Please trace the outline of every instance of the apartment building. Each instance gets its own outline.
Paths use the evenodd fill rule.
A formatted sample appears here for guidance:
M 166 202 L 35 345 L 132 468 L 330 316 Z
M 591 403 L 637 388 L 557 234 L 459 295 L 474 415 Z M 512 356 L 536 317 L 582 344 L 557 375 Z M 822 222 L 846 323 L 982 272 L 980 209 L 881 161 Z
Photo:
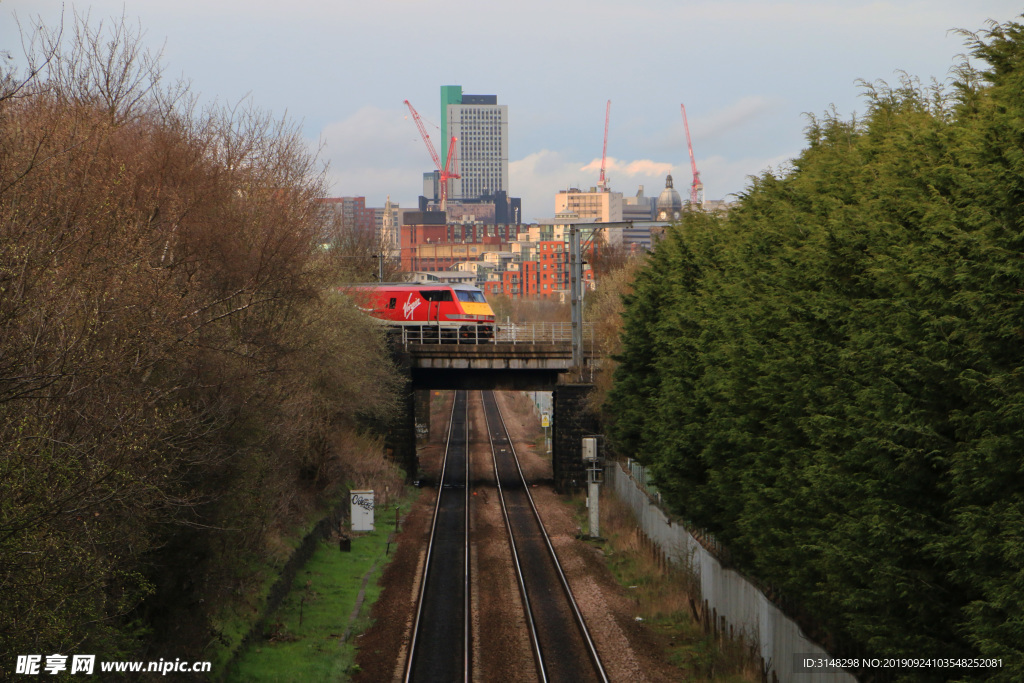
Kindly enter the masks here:
M 545 298 L 552 298 L 557 292 L 569 289 L 569 269 L 567 245 L 561 241 L 543 241 L 538 244 L 538 295 Z

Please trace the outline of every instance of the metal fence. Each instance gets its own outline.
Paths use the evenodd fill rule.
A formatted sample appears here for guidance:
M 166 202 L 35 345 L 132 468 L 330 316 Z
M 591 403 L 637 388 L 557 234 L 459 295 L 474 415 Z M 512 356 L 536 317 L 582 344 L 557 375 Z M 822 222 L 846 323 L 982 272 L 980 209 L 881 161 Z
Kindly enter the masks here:
M 401 340 L 404 347 L 413 344 L 448 345 L 452 344 L 465 345 L 490 344 L 494 342 L 494 332 L 489 328 L 485 329 L 481 326 L 468 327 L 464 330 L 454 327 L 443 327 L 428 325 L 421 326 L 402 326 L 401 331 Z
M 650 496 L 660 504 L 661 502 L 661 495 L 654 484 L 650 480 L 650 478 L 647 473 L 647 468 L 642 465 L 631 458 L 628 458 L 626 464 L 629 470 L 630 474 L 638 485 Z
M 439 328 L 426 325 L 421 327 L 402 327 L 402 341 L 404 345 L 413 344 L 467 344 L 471 345 L 495 343 L 508 344 L 532 344 L 537 345 L 572 344 L 572 324 L 565 322 L 550 323 L 542 322 L 533 323 L 500 323 L 492 330 L 481 330 L 479 325 L 472 329 L 467 326 L 468 334 L 453 328 Z M 590 356 L 594 347 L 594 328 L 592 323 L 584 323 L 582 331 L 584 352 Z
M 495 334 L 495 342 L 500 343 L 525 344 L 572 344 L 572 324 L 567 322 L 546 323 L 542 322 L 529 323 L 500 324 Z M 593 348 L 594 340 L 593 323 L 583 323 L 583 341 L 585 350 Z

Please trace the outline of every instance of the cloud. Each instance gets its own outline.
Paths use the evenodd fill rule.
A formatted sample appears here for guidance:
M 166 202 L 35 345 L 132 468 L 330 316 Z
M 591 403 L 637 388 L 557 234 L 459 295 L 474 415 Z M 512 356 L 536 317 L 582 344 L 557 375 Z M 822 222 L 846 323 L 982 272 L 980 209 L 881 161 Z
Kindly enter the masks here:
M 696 127 L 700 130 L 702 137 L 709 139 L 726 135 L 739 128 L 746 126 L 759 117 L 776 108 L 782 103 L 781 98 L 774 98 L 755 95 L 741 98 L 723 108 L 706 115 L 697 118 L 691 125 L 691 135 Z
M 558 191 L 574 187 L 585 189 L 596 186 L 600 168 L 600 158 L 584 163 L 570 159 L 558 151 L 545 149 L 510 163 L 511 194 L 522 198 L 524 223 L 549 219 L 553 216 L 555 195 Z M 799 152 L 795 150 L 789 153 L 764 157 L 749 156 L 740 158 L 720 156 L 698 157 L 697 162 L 708 199 L 726 199 L 749 188 L 751 176 L 758 176 L 767 170 L 784 170 Z M 642 185 L 647 196 L 657 196 L 664 187 L 666 175 L 674 174 L 674 185 L 681 194 L 688 193 L 692 178 L 688 156 L 671 161 L 607 159 L 606 164 L 606 179 L 612 191 L 622 192 L 624 196 L 633 196 Z
M 387 196 L 404 207 L 414 207 L 421 190 L 422 174 L 430 169 L 430 163 L 421 141 L 402 139 L 396 142 L 380 135 L 392 125 L 382 116 L 372 135 L 359 123 L 374 118 L 373 111 L 362 111 L 346 120 L 325 126 L 325 138 L 331 140 L 323 156 L 331 164 L 327 174 L 331 196 L 365 196 L 368 206 L 382 206 Z M 509 163 L 510 195 L 522 198 L 524 223 L 546 220 L 553 218 L 555 193 L 571 187 L 587 189 L 597 184 L 600 166 L 600 159 L 582 162 L 555 150 L 544 149 Z M 688 156 L 671 161 L 607 159 L 606 178 L 612 190 L 632 197 L 642 185 L 647 196 L 656 196 L 663 190 L 666 175 L 673 174 L 676 188 L 683 194 L 687 193 L 691 180 Z M 708 199 L 723 199 L 747 189 L 751 176 L 757 176 L 767 170 L 785 169 L 798 151 L 766 157 L 733 158 L 717 155 L 696 159 Z M 362 130 L 369 140 L 352 136 Z M 364 156 L 368 148 L 374 148 L 371 156 Z M 375 147 L 375 140 L 385 148 Z
M 561 152 L 544 149 L 509 164 L 511 194 L 522 198 L 524 221 L 549 220 L 554 214 L 555 194 L 571 187 L 586 189 L 597 185 L 600 169 L 600 159 L 584 162 L 568 158 Z M 651 195 L 651 188 L 657 188 L 658 193 L 664 185 L 665 176 L 673 170 L 673 164 L 649 159 L 625 160 L 609 157 L 606 161 L 606 180 L 613 191 L 620 191 L 624 194 L 634 195 L 639 185 L 644 185 L 646 194 Z
M 564 159 L 562 153 L 543 148 L 540 152 L 531 153 L 522 160 L 510 162 L 510 175 L 514 181 L 517 175 L 521 178 L 527 175 L 548 175 L 565 170 L 567 166 L 571 166 L 572 162 Z
M 396 108 L 385 109 L 374 106 L 364 106 L 343 120 L 327 123 L 319 135 L 325 146 L 326 156 L 334 162 L 345 163 L 349 158 L 371 168 L 379 168 L 397 165 L 422 165 L 425 171 L 432 167 L 432 162 L 421 137 L 407 110 Z M 432 140 L 436 150 L 438 146 L 437 140 Z
M 365 106 L 344 119 L 326 124 L 320 134 L 321 158 L 329 164 L 328 179 L 331 185 L 330 193 L 335 196 L 366 196 L 368 206 L 382 206 L 388 194 L 403 207 L 415 207 L 417 197 L 422 193 L 422 174 L 433 170 L 433 163 L 415 125 L 405 108 L 384 108 Z
M 581 164 L 565 158 L 562 153 L 548 149 L 544 149 L 509 163 L 509 183 L 511 196 L 522 198 L 523 222 L 532 222 L 552 217 L 554 213 L 554 197 L 558 189 L 563 189 L 570 183 L 581 175 L 580 169 Z
M 387 196 L 404 207 L 414 207 L 422 189 L 422 175 L 434 167 L 407 109 L 364 106 L 345 118 L 326 124 L 320 134 L 321 158 L 330 165 L 326 176 L 333 196 L 365 196 L 368 206 L 382 206 Z M 600 171 L 600 158 L 584 160 L 560 150 L 544 148 L 509 163 L 510 195 L 522 198 L 523 218 L 526 222 L 549 219 L 553 216 L 555 193 L 571 187 L 586 189 L 597 185 Z M 673 158 L 629 158 L 610 157 L 606 158 L 606 180 L 612 190 L 632 197 L 642 185 L 647 196 L 656 196 L 664 186 L 666 175 L 673 173 L 676 187 L 683 194 L 691 183 L 689 158 L 684 144 L 671 147 Z M 744 190 L 749 184 L 749 177 L 759 175 L 765 170 L 782 168 L 799 150 L 787 154 L 766 156 L 698 155 L 697 161 L 707 198 L 720 199 Z M 717 126 L 716 133 L 721 134 L 742 126 L 772 104 L 769 98 L 747 97 L 737 100 L 710 117 L 710 126 Z M 433 138 L 440 136 L 427 124 Z
M 671 172 L 673 165 L 663 162 L 658 162 L 648 159 L 630 161 L 620 160 L 613 157 L 608 157 L 605 164 L 606 178 L 611 174 L 630 176 L 663 176 Z M 594 160 L 582 167 L 580 171 L 590 171 L 600 173 L 601 161 L 595 158 Z
M 687 114 L 691 136 L 695 149 L 695 153 L 699 155 L 702 148 L 747 131 L 760 119 L 765 118 L 783 108 L 785 100 L 781 97 L 769 97 L 758 95 L 748 95 L 735 100 L 724 106 L 709 112 L 695 115 L 694 106 L 688 109 Z M 680 108 L 676 105 L 674 120 L 662 130 L 654 133 L 646 144 L 662 149 L 680 150 L 687 155 L 687 146 L 686 133 Z

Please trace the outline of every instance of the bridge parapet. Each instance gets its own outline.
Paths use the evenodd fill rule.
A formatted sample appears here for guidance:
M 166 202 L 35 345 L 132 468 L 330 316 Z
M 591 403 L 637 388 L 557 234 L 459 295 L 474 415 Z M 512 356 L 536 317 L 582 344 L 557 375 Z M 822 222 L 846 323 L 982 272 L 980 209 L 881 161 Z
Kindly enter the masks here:
M 473 337 L 457 339 L 441 338 L 437 335 L 424 334 L 421 330 L 402 328 L 402 343 L 406 348 L 410 345 L 477 346 L 482 344 L 511 345 L 572 345 L 572 323 L 559 322 L 553 323 L 537 322 L 533 323 L 500 324 L 496 326 L 493 339 L 486 339 Z M 594 345 L 594 327 L 592 323 L 582 323 L 584 351 L 590 356 Z
M 572 323 L 561 322 L 553 323 L 538 322 L 534 323 L 499 325 L 495 335 L 495 343 L 526 344 L 572 344 Z M 594 327 L 592 323 L 583 323 L 583 339 L 585 347 L 592 348 L 594 343 Z
M 571 362 L 572 356 L 571 346 L 568 342 L 556 343 L 483 343 L 474 345 L 434 344 L 419 343 L 406 345 L 406 350 L 410 357 L 413 368 L 487 369 L 517 370 L 524 369 L 537 369 L 565 371 Z

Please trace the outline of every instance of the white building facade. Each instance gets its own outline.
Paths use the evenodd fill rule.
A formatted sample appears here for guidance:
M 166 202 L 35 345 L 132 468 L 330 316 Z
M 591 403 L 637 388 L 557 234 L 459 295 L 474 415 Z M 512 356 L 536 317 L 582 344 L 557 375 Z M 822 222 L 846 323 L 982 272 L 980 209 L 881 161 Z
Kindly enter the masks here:
M 451 136 L 456 137 L 459 179 L 453 179 L 449 198 L 457 200 L 474 200 L 501 192 L 508 193 L 508 112 L 507 105 L 498 104 L 496 95 L 462 95 L 461 86 L 442 86 L 443 129 L 442 134 L 445 156 Z

